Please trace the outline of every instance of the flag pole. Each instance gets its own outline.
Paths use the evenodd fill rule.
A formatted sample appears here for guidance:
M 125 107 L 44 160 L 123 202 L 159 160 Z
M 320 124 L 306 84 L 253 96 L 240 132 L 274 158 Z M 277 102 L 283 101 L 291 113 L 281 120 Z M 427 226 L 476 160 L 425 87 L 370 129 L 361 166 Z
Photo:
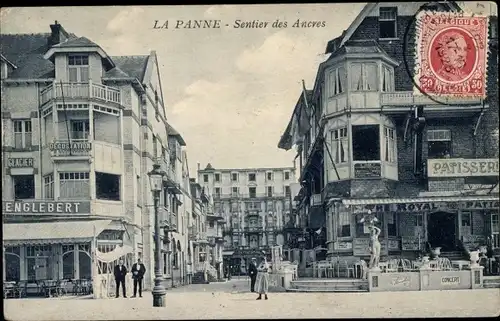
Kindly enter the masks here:
M 327 143 L 325 142 L 324 146 L 325 145 L 327 153 L 335 171 L 338 181 L 339 179 L 340 181 L 340 177 L 334 161 Z M 304 99 L 306 106 L 306 114 L 309 107 L 308 106 L 306 91 L 305 82 L 302 78 L 303 94 Z M 319 122 L 317 118 L 315 118 L 315 122 L 319 130 L 320 126 Z M 306 116 L 310 117 L 309 114 Z M 314 114 L 316 111 L 315 109 Z

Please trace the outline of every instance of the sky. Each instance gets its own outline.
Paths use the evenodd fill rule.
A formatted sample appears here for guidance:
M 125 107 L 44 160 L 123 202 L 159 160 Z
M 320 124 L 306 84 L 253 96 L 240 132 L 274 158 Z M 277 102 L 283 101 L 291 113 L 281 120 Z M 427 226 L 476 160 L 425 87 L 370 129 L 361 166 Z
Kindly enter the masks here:
M 50 25 L 56 20 L 69 32 L 88 38 L 102 47 L 108 55 L 144 55 L 155 49 L 157 54 L 168 121 L 185 139 L 191 176 L 196 172 L 198 161 L 203 169 L 209 161 L 215 168 L 239 168 L 292 166 L 296 152 L 279 150 L 277 144 L 289 121 L 295 105 L 302 91 L 302 78 L 308 89 L 313 86 L 318 65 L 328 57 L 324 53 L 328 41 L 337 37 L 346 30 L 364 6 L 364 2 L 343 4 L 222 5 L 212 6 L 143 6 L 3 8 L 0 13 L 1 33 L 50 33 Z M 221 29 L 174 29 L 176 22 L 203 19 L 221 20 Z M 235 20 L 269 22 L 266 28 L 234 28 Z M 324 22 L 324 27 L 293 28 L 292 24 L 297 20 Z M 287 28 L 272 28 L 272 23 L 278 19 L 287 22 Z M 168 19 L 170 29 L 154 29 L 156 19 L 161 26 Z M 467 3 L 474 10 L 489 10 L 489 2 L 483 2 L 486 9 Z

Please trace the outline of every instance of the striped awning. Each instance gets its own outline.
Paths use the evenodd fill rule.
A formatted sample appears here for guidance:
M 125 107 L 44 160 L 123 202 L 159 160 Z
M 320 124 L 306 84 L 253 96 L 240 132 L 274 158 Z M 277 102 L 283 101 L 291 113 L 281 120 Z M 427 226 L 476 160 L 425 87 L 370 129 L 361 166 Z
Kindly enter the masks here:
M 89 221 L 40 222 L 22 223 L 7 223 L 3 224 L 3 237 L 4 245 L 40 244 L 74 243 L 91 241 L 94 236 L 97 237 L 111 222 L 111 220 L 93 220 Z
M 346 199 L 342 200 L 342 203 L 347 206 L 364 205 L 380 205 L 389 204 L 412 203 L 441 202 L 458 202 L 491 201 L 499 201 L 498 195 L 476 195 L 474 196 L 467 196 L 439 197 L 426 197 L 404 198 L 382 198 L 360 199 Z

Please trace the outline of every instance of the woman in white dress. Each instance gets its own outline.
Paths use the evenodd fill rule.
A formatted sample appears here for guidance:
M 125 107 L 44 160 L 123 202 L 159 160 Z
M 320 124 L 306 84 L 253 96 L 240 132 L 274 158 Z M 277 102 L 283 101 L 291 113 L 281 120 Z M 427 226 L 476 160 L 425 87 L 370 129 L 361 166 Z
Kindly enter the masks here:
M 268 300 L 267 291 L 268 293 L 269 279 L 268 271 L 269 269 L 269 265 L 267 262 L 266 257 L 263 257 L 261 262 L 257 269 L 258 273 L 257 272 L 256 285 L 256 292 L 259 293 L 257 300 L 261 300 L 262 298 L 262 294 L 264 294 L 265 298 L 265 300 Z

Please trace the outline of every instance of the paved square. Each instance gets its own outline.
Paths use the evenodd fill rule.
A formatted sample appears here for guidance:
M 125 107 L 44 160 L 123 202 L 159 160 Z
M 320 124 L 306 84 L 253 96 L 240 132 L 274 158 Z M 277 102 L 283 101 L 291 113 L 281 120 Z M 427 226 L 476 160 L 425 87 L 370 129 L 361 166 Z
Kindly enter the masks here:
M 256 319 L 281 318 L 341 318 L 364 317 L 371 318 L 394 317 L 451 317 L 498 316 L 500 312 L 500 289 L 462 290 L 413 292 L 369 293 L 269 293 L 269 300 L 256 301 L 256 295 L 247 291 L 247 281 L 234 280 L 230 282 L 205 285 L 192 285 L 167 291 L 167 308 L 152 308 L 152 293 L 146 292 L 143 298 L 134 298 L 104 299 L 100 300 L 67 298 L 63 299 L 14 299 L 4 300 L 4 314 L 6 319 L 13 320 L 85 320 L 178 319 L 231 319 L 252 318 Z

